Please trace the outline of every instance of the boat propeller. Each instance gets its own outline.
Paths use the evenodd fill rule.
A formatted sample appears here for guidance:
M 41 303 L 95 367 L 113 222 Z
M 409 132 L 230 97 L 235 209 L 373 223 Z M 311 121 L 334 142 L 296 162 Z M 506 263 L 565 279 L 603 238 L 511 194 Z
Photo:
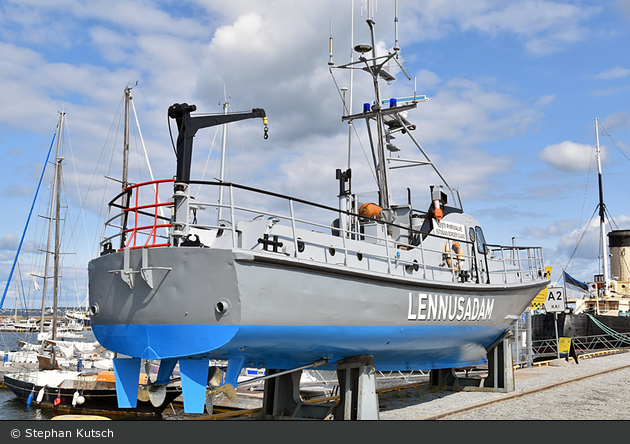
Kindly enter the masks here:
M 145 402 L 150 401 L 154 407 L 158 407 L 162 405 L 166 397 L 166 385 L 158 385 L 151 381 L 150 374 L 151 376 L 151 363 L 148 359 L 145 363 L 145 372 L 147 376 L 147 384 L 139 386 L 138 393 L 138 400 Z
M 210 367 L 208 376 L 208 380 L 205 404 L 207 412 L 211 415 L 213 410 L 214 397 L 223 394 L 232 402 L 236 401 L 237 397 L 235 388 L 230 384 L 225 384 L 221 385 L 223 378 L 223 372 L 217 367 Z

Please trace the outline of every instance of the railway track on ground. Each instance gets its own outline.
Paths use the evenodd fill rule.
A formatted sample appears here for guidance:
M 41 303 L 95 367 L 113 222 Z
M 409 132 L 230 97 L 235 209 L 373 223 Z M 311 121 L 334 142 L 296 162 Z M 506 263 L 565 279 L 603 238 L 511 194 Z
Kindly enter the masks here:
M 507 394 L 503 397 L 483 401 L 473 404 L 461 407 L 431 415 L 414 419 L 421 420 L 436 420 L 445 418 L 451 416 L 496 404 L 508 402 L 518 398 L 524 397 L 557 388 L 561 386 L 573 383 L 587 379 L 630 368 L 630 364 L 605 370 L 590 374 L 552 383 L 522 391 Z
M 574 377 L 504 394 L 480 401 L 440 411 L 438 413 L 421 416 L 400 418 L 401 419 L 424 420 L 457 419 L 457 415 L 466 414 L 485 407 L 491 407 L 495 405 L 529 397 L 550 391 L 554 389 L 623 370 L 630 369 L 630 364 L 624 364 Z M 377 389 L 377 393 L 398 392 L 400 397 L 406 396 L 406 392 L 412 393 L 421 390 L 427 391 L 432 390 L 429 386 L 429 382 L 425 380 L 418 381 L 384 387 Z M 238 410 L 191 418 L 197 420 L 212 420 L 233 419 L 239 417 L 256 418 L 262 409 L 251 409 L 249 410 Z M 590 353 L 579 356 L 579 360 L 626 352 L 628 350 L 610 350 L 606 351 Z M 308 403 L 333 403 L 338 401 L 338 395 L 324 398 L 311 399 L 303 402 Z M 554 360 L 535 363 L 533 367 L 540 367 L 553 365 Z

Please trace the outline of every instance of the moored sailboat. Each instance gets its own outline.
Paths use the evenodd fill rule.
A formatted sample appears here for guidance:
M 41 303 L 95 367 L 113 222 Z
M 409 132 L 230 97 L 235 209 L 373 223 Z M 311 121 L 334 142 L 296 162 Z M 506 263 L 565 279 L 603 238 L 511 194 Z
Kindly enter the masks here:
M 58 126 L 55 170 L 51 198 L 48 239 L 54 238 L 54 249 L 46 248 L 46 258 L 43 277 L 42 313 L 41 322 L 26 322 L 35 326 L 31 331 L 39 331 L 40 344 L 32 344 L 21 342 L 22 351 L 5 353 L 7 364 L 20 361 L 24 364 L 37 362 L 40 370 L 27 370 L 4 374 L 3 380 L 7 388 L 29 405 L 33 402 L 41 406 L 64 410 L 70 409 L 75 412 L 103 412 L 131 414 L 160 414 L 169 403 L 181 394 L 181 388 L 173 386 L 155 389 L 147 375 L 140 376 L 136 384 L 137 395 L 140 399 L 134 409 L 119 409 L 117 402 L 117 394 L 112 367 L 110 352 L 97 343 L 79 343 L 59 341 L 65 332 L 59 330 L 57 302 L 61 276 L 60 263 L 60 212 L 61 206 L 60 195 L 62 167 L 61 144 L 65 114 L 61 112 Z M 50 322 L 44 320 L 45 300 L 47 292 L 49 253 L 53 258 L 53 303 Z M 78 371 L 69 370 L 70 365 Z M 45 330 L 48 322 L 49 331 Z

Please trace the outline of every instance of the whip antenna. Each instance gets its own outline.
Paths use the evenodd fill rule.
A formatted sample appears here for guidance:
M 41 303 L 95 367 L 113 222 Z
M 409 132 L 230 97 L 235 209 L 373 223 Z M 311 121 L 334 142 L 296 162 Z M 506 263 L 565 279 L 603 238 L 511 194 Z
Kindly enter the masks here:
M 395 36 L 395 45 L 393 49 L 397 54 L 400 50 L 398 39 L 398 24 L 397 5 L 397 0 L 395 2 L 395 16 L 394 20 Z
M 332 27 L 332 18 L 330 21 L 330 29 L 329 48 L 329 60 L 328 64 L 331 66 L 334 65 L 333 58 L 333 46 Z

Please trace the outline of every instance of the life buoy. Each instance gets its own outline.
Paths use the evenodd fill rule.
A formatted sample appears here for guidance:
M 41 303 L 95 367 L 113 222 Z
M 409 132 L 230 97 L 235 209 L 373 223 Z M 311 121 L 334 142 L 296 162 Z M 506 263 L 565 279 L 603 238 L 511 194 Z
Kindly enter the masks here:
M 454 265 L 451 259 L 450 249 L 447 241 L 445 248 L 445 257 L 446 263 L 449 268 L 453 268 L 455 272 L 459 271 L 459 264 L 463 261 L 462 250 L 461 245 L 457 242 L 453 242 L 452 247 L 453 253 L 458 256 L 455 260 L 455 264 Z
M 100 359 L 100 355 L 97 353 L 92 353 L 91 358 L 91 360 L 98 360 Z

